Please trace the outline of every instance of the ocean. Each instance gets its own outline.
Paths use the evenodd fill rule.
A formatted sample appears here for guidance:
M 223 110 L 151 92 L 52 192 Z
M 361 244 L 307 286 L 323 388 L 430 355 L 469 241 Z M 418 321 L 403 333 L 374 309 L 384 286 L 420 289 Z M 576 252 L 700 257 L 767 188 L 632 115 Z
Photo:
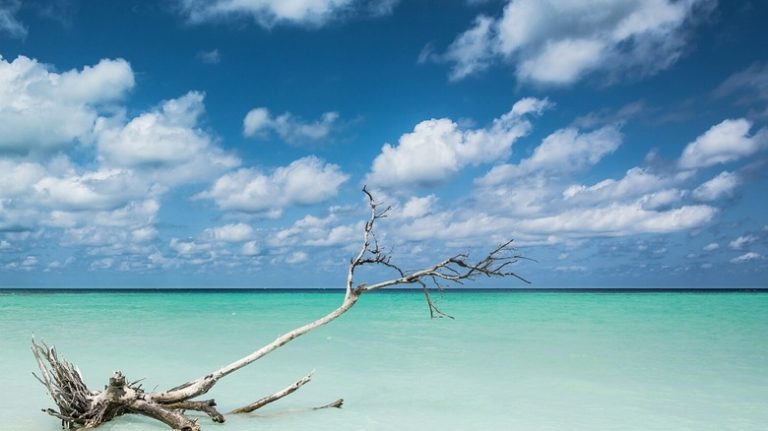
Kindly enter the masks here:
M 768 293 L 641 292 L 637 293 L 468 291 L 448 292 L 437 297 L 438 305 L 456 319 L 430 319 L 421 292 L 395 291 L 365 295 L 349 313 L 222 380 L 209 394 L 225 412 L 283 388 L 314 369 L 314 379 L 294 394 L 249 415 L 231 416 L 223 426 L 202 418 L 203 430 L 239 431 L 250 430 L 569 430 L 765 430 L 768 423 Z M 53 405 L 31 374 L 37 368 L 30 350 L 30 337 L 56 345 L 61 354 L 79 366 L 90 388 L 100 389 L 114 370 L 122 370 L 130 380 L 144 378 L 144 388 L 167 388 L 200 376 L 245 355 L 285 332 L 322 315 L 339 305 L 343 295 L 340 291 L 110 292 L 0 291 L 0 431 L 54 431 L 60 423 L 39 410 Z M 100 428 L 113 431 L 164 430 L 163 424 L 136 416 L 121 418 Z M 343 409 L 310 410 L 339 398 L 346 400 Z

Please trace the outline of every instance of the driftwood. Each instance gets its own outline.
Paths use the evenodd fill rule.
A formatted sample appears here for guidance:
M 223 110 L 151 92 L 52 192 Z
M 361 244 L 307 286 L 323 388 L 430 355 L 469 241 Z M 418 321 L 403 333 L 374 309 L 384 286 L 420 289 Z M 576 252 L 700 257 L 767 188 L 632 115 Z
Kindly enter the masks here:
M 386 217 L 391 207 L 381 209 L 365 186 L 363 190 L 370 207 L 370 216 L 365 225 L 362 244 L 358 253 L 350 262 L 347 276 L 345 294 L 341 305 L 324 316 L 284 334 L 250 354 L 212 372 L 173 388 L 157 392 L 144 391 L 139 381 L 129 382 L 119 371 L 115 371 L 102 391 L 90 390 L 85 384 L 78 368 L 59 357 L 54 347 L 32 340 L 32 349 L 40 370 L 40 375 L 34 375 L 45 387 L 58 409 L 44 409 L 43 411 L 61 420 L 62 427 L 68 429 L 93 428 L 125 414 L 139 414 L 161 421 L 176 430 L 197 431 L 201 429 L 198 421 L 185 415 L 186 410 L 205 413 L 215 422 L 225 422 L 225 417 L 216 408 L 214 399 L 195 400 L 205 394 L 222 378 L 252 363 L 289 342 L 336 319 L 354 306 L 363 294 L 392 286 L 416 284 L 422 287 L 431 318 L 451 317 L 436 306 L 430 295 L 430 288 L 442 289 L 446 283 L 461 283 L 481 276 L 494 277 L 515 277 L 527 283 L 524 279 L 507 268 L 523 257 L 516 254 L 511 241 L 500 245 L 478 262 L 470 262 L 468 254 L 459 254 L 420 270 L 406 271 L 391 262 L 390 256 L 380 247 L 374 232 L 376 222 Z M 361 283 L 356 285 L 354 279 L 356 270 L 366 265 L 380 265 L 391 269 L 397 274 L 396 278 L 372 284 Z M 233 414 L 250 412 L 293 393 L 312 379 L 310 373 L 290 386 L 231 412 Z M 338 400 L 315 409 L 340 408 L 344 400 Z

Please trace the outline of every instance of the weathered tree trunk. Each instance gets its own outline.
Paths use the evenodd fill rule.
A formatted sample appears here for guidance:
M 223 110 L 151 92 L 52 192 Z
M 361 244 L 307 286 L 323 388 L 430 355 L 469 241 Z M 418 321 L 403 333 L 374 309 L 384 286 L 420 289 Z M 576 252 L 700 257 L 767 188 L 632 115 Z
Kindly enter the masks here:
M 210 390 L 222 378 L 252 363 L 291 341 L 338 318 L 354 306 L 363 294 L 395 285 L 418 284 L 423 289 L 431 317 L 451 317 L 437 308 L 431 299 L 426 280 L 431 280 L 437 289 L 442 289 L 442 282 L 460 283 L 465 280 L 471 280 L 480 275 L 491 277 L 515 277 L 528 282 L 516 274 L 504 269 L 523 257 L 514 254 L 510 241 L 498 247 L 477 263 L 470 263 L 468 254 L 460 254 L 418 271 L 406 272 L 390 262 L 390 257 L 381 250 L 373 232 L 375 223 L 386 216 L 389 208 L 379 211 L 379 207 L 367 189 L 363 188 L 372 212 L 364 228 L 362 245 L 358 254 L 350 262 L 344 298 L 340 306 L 320 318 L 279 336 L 273 341 L 250 354 L 208 374 L 168 390 L 157 392 L 145 392 L 138 382 L 128 382 L 119 370 L 115 372 L 102 391 L 93 391 L 87 388 L 77 367 L 58 357 L 55 347 L 32 341 L 32 348 L 41 373 L 37 378 L 45 387 L 59 410 L 45 409 L 43 411 L 61 420 L 63 429 L 94 428 L 124 414 L 139 414 L 161 421 L 173 429 L 185 431 L 200 431 L 197 421 L 186 416 L 185 411 L 198 411 L 206 414 L 215 422 L 225 422 L 225 417 L 217 410 L 215 400 L 194 400 Z M 386 266 L 397 272 L 399 277 L 378 283 L 353 285 L 356 268 L 369 264 Z M 248 413 L 291 394 L 311 380 L 311 373 L 289 386 L 231 413 Z M 341 407 L 344 400 L 338 400 L 315 409 Z

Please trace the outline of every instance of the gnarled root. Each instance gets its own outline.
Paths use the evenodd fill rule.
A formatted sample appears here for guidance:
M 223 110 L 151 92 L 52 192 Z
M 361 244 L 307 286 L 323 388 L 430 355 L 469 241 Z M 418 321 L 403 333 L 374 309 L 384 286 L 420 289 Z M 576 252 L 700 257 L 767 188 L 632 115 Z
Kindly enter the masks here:
M 103 391 L 98 392 L 89 390 L 83 381 L 80 371 L 72 364 L 59 358 L 55 348 L 32 340 L 32 348 L 40 370 L 40 376 L 34 375 L 45 387 L 59 410 L 47 409 L 43 411 L 61 420 L 64 429 L 94 428 L 119 416 L 126 414 L 140 414 L 161 421 L 177 431 L 199 431 L 200 427 L 194 419 L 187 418 L 182 412 L 186 410 L 195 410 L 204 412 L 217 422 L 224 422 L 224 417 L 215 408 L 215 400 L 199 401 L 185 401 L 169 404 L 164 404 L 152 401 L 151 394 L 144 392 L 138 382 L 127 382 L 124 376 L 118 370 L 113 374 Z
M 138 382 L 127 382 L 125 376 L 117 370 L 102 391 L 92 391 L 87 388 L 77 367 L 59 357 L 54 347 L 38 342 L 32 339 L 32 349 L 40 370 L 40 375 L 32 373 L 46 388 L 58 409 L 43 409 L 44 412 L 61 420 L 63 429 L 90 429 L 125 414 L 139 414 L 163 422 L 174 430 L 187 431 L 201 431 L 197 419 L 191 419 L 185 415 L 185 411 L 198 411 L 206 414 L 216 423 L 225 423 L 225 417 L 216 408 L 216 400 L 193 400 L 194 396 L 174 401 L 168 401 L 154 393 L 145 392 Z M 291 394 L 311 380 L 312 372 L 289 386 L 275 393 L 234 411 L 231 413 L 243 413 L 255 410 Z M 340 400 L 323 407 L 340 407 Z

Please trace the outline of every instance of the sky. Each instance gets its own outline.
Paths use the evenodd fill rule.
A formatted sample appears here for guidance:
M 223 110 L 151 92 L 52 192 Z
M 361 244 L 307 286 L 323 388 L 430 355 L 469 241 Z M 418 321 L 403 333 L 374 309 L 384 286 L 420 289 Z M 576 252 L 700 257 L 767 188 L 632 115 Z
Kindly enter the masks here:
M 298 0 L 34 1 L 0 0 L 0 287 L 343 287 L 347 264 L 359 246 L 368 209 L 360 188 L 365 184 L 392 212 L 377 228 L 379 240 L 400 266 L 412 270 L 463 251 L 477 256 L 511 238 L 527 258 L 513 267 L 536 287 L 764 287 L 768 285 L 768 29 L 768 4 L 758 1 L 664 0 Z M 477 281 L 478 286 L 523 287 L 519 280 Z M 393 274 L 374 270 L 370 281 Z

